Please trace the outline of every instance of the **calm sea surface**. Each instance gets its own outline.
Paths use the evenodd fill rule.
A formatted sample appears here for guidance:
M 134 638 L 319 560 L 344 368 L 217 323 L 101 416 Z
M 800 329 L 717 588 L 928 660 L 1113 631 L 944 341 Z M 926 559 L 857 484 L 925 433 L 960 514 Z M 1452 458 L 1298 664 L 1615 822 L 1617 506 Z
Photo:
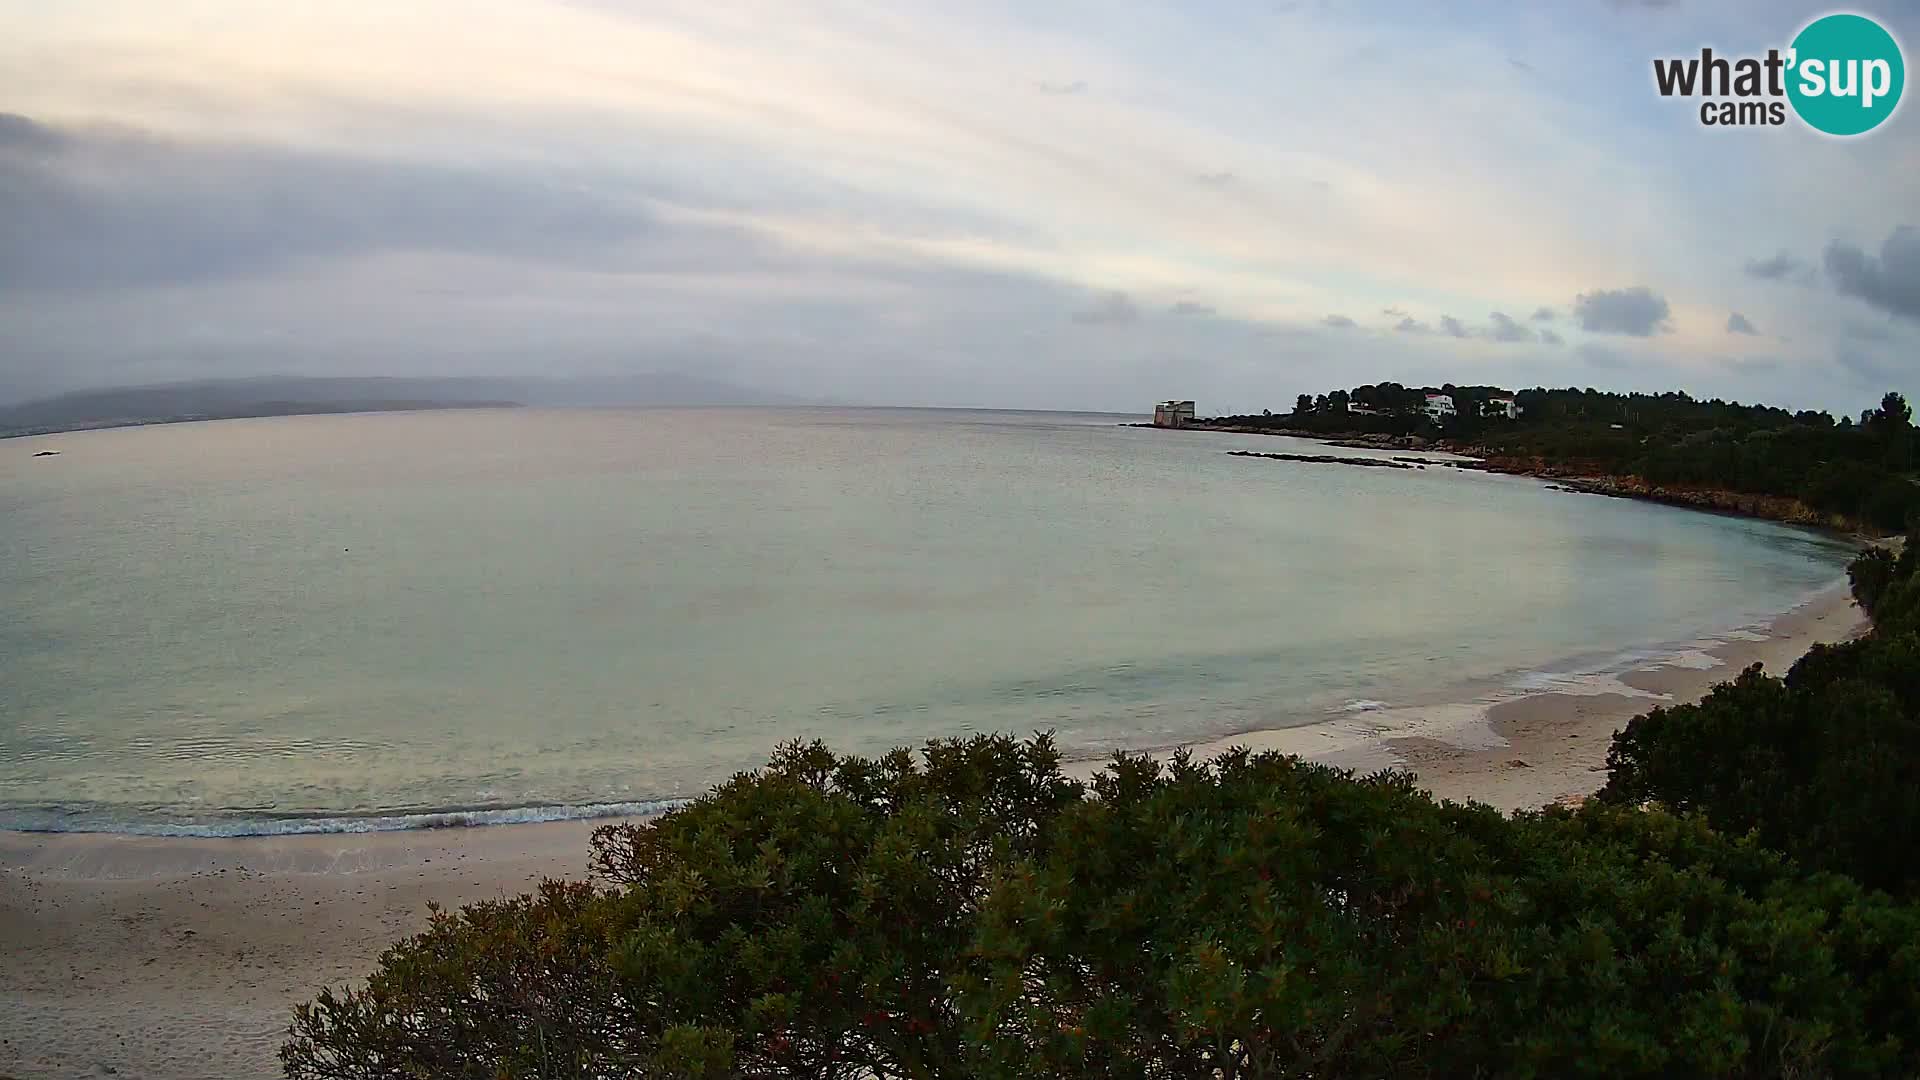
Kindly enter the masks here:
M 1052 729 L 1075 756 L 1317 721 L 1363 702 L 1424 702 L 1752 624 L 1839 580 L 1846 549 L 1830 539 L 1762 523 L 1546 490 L 1539 482 L 1438 468 L 1403 472 L 1228 457 L 1228 449 L 1348 453 L 1276 438 L 1124 429 L 1112 417 L 944 411 L 800 409 L 462 412 L 262 419 L 0 441 L 0 826 L 221 833 L 390 827 L 479 810 L 456 821 L 519 820 L 692 795 L 798 736 L 865 753 L 938 735 Z

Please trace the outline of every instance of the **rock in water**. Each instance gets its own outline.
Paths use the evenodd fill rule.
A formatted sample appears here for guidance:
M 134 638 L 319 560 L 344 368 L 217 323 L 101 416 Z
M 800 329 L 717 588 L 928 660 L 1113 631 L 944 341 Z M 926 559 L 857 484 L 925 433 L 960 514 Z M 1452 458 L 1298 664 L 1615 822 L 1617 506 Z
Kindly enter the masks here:
M 1299 462 L 1348 465 L 1366 467 L 1412 470 L 1414 466 L 1395 460 L 1327 455 L 1306 455 L 1279 453 L 1263 453 L 1240 450 L 1226 452 L 1231 456 L 1247 457 Z

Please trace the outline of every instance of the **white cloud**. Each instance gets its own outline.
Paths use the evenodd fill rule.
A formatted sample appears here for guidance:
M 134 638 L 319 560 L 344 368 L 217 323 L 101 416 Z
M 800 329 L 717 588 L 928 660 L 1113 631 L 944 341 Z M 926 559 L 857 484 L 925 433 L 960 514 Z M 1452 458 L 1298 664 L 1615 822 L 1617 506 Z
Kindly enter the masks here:
M 733 334 L 747 311 L 770 333 L 813 335 L 821 303 L 872 335 L 897 387 L 900 359 L 943 355 L 958 310 L 1032 334 L 1070 332 L 1089 292 L 1118 291 L 1176 353 L 1214 347 L 1227 325 L 1284 329 L 1316 324 L 1326 312 L 1404 306 L 1396 334 L 1343 337 L 1380 363 L 1484 364 L 1471 345 L 1522 340 L 1532 329 L 1504 316 L 1472 330 L 1443 313 L 1566 301 L 1595 282 L 1642 282 L 1669 306 L 1677 332 L 1648 338 L 1638 363 L 1670 362 L 1679 378 L 1718 348 L 1692 313 L 1752 309 L 1741 288 L 1764 288 L 1730 252 L 1821 251 L 1831 234 L 1887 237 L 1904 166 L 1920 166 L 1911 142 L 1881 137 L 1853 146 L 1703 137 L 1696 127 L 1647 123 L 1658 103 L 1615 81 L 1665 38 L 1746 23 L 1741 13 L 1683 9 L 1679 28 L 1604 10 L 1469 26 L 1422 11 L 1173 9 L 1071 0 L 1039 9 L 910 1 L 869 8 L 815 0 L 431 0 L 284 5 L 198 0 L 192 12 L 135 0 L 1 1 L 0 72 L 12 109 L 56 129 L 108 126 L 147 133 L 209 161 L 358 160 L 369 177 L 429 177 L 444 220 L 481 211 L 483 187 L 505 199 L 464 246 L 395 221 L 379 242 L 316 250 L 267 233 L 245 286 L 120 281 L 111 288 L 170 291 L 182 308 L 177 323 L 146 322 L 141 349 L 232 318 L 241 292 L 292 312 L 325 298 L 288 292 L 315 272 L 343 282 L 376 276 L 398 248 L 459 252 L 425 309 L 476 287 L 503 263 L 556 262 L 539 233 L 502 233 L 542 207 L 597 207 L 641 231 L 606 230 L 592 260 L 517 269 L 507 322 L 531 340 L 552 332 L 586 271 L 598 292 L 701 298 L 665 316 L 690 334 Z M 1824 290 L 1777 290 L 1767 329 L 1798 339 L 1827 339 L 1859 302 Z M 228 172 L 215 198 L 196 165 L 158 183 L 186 208 L 270 199 L 278 173 Z M 27 301 L 0 280 L 0 311 L 116 310 L 134 295 Z M 77 322 L 34 318 L 31 355 L 79 356 Z M 588 321 L 612 343 L 655 332 L 639 302 Z M 1106 357 L 1066 337 L 1046 359 L 1096 384 Z M 1853 294 L 1890 311 L 1903 295 L 1888 272 L 1850 277 Z M 1339 86 L 1317 109 L 1286 108 L 1275 70 L 1294 86 Z M 1149 319 L 1189 295 L 1203 295 L 1218 319 Z M 158 232 L 214 235 L 195 209 Z M 397 356 L 419 351 L 395 318 L 384 347 Z M 57 285 L 50 262 L 8 270 Z M 1254 394 L 1263 369 L 1237 362 Z M 813 286 L 779 272 L 804 263 Z M 836 367 L 850 381 L 883 375 Z

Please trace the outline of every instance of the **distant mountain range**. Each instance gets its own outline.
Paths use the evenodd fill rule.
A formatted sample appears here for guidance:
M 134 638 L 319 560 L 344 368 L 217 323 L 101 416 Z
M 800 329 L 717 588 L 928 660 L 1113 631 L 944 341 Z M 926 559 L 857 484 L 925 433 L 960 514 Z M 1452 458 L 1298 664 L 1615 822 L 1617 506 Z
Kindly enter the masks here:
M 773 405 L 807 403 L 796 399 L 752 390 L 715 380 L 674 373 L 562 378 L 523 377 L 269 377 L 211 380 L 74 392 L 0 408 L 0 438 L 81 429 L 232 418 L 327 413 L 531 406 L 551 407 Z

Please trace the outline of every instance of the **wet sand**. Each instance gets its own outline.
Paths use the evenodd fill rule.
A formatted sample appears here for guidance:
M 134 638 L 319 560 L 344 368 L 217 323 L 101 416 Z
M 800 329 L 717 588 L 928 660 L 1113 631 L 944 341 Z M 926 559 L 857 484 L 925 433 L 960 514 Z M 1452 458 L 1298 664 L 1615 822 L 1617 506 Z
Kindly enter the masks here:
M 1235 746 L 1288 753 L 1365 773 L 1388 768 L 1409 770 L 1438 799 L 1480 802 L 1508 811 L 1579 801 L 1605 784 L 1604 763 L 1611 736 L 1632 718 L 1656 706 L 1693 701 L 1755 662 L 1771 673 L 1782 674 L 1815 643 L 1842 641 L 1867 629 L 1866 619 L 1842 584 L 1824 590 L 1759 630 L 1734 634 L 1618 674 L 1569 676 L 1539 688 L 1495 690 L 1476 700 L 1380 709 L 1317 724 L 1235 735 L 1187 747 L 1202 759 Z M 1099 762 L 1070 765 L 1068 772 L 1085 776 L 1096 770 Z
M 1390 738 L 1387 744 L 1436 796 L 1459 801 L 1473 799 L 1508 811 L 1578 801 L 1605 784 L 1604 764 L 1611 737 L 1631 719 L 1657 705 L 1694 701 L 1756 662 L 1771 674 L 1782 674 L 1814 644 L 1840 642 L 1866 630 L 1866 618 L 1845 591 L 1835 590 L 1779 618 L 1761 636 L 1731 641 L 1689 654 L 1680 661 L 1631 671 L 1612 680 L 1594 679 L 1574 691 L 1532 694 L 1492 705 L 1466 738 Z M 1474 736 L 1489 729 L 1500 742 L 1486 745 Z
M 225 839 L 163 839 L 101 835 L 0 833 L 0 1075 L 18 1080 L 107 1076 L 172 1080 L 279 1076 L 276 1054 L 294 1004 L 366 974 L 389 941 L 423 926 L 429 900 L 449 905 L 522 892 L 545 876 L 585 876 L 588 837 L 597 821 L 393 833 Z M 1202 756 L 1233 745 L 1280 750 L 1363 770 L 1389 766 L 1410 768 L 1437 796 L 1515 809 L 1580 798 L 1601 786 L 1608 739 L 1625 721 L 1657 704 L 1691 700 L 1755 661 L 1779 673 L 1815 642 L 1843 640 L 1865 624 L 1844 591 L 1836 588 L 1783 617 L 1767 629 L 1623 675 L 1573 680 L 1551 692 L 1493 695 L 1475 702 L 1373 712 L 1306 727 L 1242 735 L 1194 748 Z

